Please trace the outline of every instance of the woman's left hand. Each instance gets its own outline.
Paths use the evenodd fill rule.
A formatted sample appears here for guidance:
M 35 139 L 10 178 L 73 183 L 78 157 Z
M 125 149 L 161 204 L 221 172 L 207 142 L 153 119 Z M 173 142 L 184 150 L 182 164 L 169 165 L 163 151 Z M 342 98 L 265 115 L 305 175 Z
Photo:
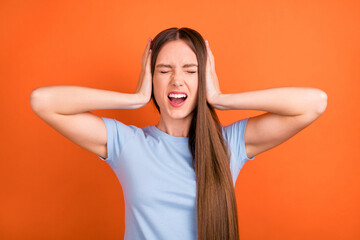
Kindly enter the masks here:
M 206 43 L 207 53 L 206 75 L 206 94 L 207 102 L 213 106 L 215 105 L 216 101 L 217 98 L 222 94 L 220 90 L 219 83 L 216 72 L 215 71 L 215 66 L 214 57 L 210 48 L 207 40 L 204 42 Z

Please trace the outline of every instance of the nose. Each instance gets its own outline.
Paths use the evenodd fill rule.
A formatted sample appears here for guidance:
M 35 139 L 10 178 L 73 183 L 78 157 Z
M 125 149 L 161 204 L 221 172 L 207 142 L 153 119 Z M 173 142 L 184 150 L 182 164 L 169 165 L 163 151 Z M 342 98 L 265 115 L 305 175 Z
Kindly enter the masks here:
M 176 86 L 183 86 L 184 84 L 184 77 L 182 73 L 180 72 L 174 72 L 171 82 L 171 85 Z

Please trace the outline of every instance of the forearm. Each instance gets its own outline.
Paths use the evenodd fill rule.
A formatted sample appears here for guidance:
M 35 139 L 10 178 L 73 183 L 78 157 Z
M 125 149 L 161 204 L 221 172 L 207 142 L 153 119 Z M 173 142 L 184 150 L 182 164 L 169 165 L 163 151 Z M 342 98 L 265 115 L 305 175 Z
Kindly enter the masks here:
M 304 114 L 310 112 L 321 113 L 325 110 L 327 102 L 327 97 L 326 93 L 319 89 L 304 87 L 281 87 L 279 88 L 274 88 L 231 94 L 221 94 L 215 98 L 211 104 L 216 108 L 222 110 L 242 109 L 245 110 L 257 110 L 275 113 L 281 115 L 294 116 Z
M 30 99 L 31 106 L 35 112 L 40 112 L 49 111 L 61 114 L 73 114 L 85 112 L 93 110 L 108 109 L 135 109 L 141 107 L 146 104 L 143 99 L 137 94 L 133 94 L 121 93 L 113 91 L 70 85 L 53 85 L 51 86 L 46 86 L 35 89 L 31 94 Z

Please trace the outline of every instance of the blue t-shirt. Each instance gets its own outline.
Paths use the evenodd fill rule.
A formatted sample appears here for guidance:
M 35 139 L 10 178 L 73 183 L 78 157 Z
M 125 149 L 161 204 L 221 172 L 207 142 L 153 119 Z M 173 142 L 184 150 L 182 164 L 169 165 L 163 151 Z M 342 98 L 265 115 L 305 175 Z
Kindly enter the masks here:
M 122 186 L 125 202 L 125 240 L 142 239 L 171 240 L 182 239 L 191 240 L 197 238 L 196 214 L 196 174 L 192 167 L 192 156 L 188 146 L 188 137 L 174 137 L 160 130 L 155 126 L 151 125 L 142 129 L 135 126 L 128 126 L 115 119 L 101 117 L 105 122 L 107 133 L 107 146 L 108 158 L 98 157 L 106 162 L 111 166 Z M 247 160 L 253 160 L 255 156 L 249 159 L 246 155 L 244 139 L 244 131 L 248 118 L 237 121 L 228 126 L 222 127 L 223 135 L 229 146 L 231 152 L 230 167 L 234 185 L 241 169 Z

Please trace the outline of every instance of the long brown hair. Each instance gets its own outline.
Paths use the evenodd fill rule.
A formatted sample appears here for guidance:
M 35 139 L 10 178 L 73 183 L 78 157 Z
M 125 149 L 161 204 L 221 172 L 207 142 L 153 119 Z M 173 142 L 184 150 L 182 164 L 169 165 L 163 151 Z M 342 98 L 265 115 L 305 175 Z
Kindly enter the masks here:
M 189 131 L 189 146 L 193 159 L 193 165 L 196 175 L 196 188 L 197 229 L 198 239 L 231 240 L 239 240 L 236 200 L 230 169 L 229 153 L 227 145 L 223 137 L 220 122 L 213 107 L 206 102 L 206 82 L 205 80 L 207 53 L 205 42 L 202 36 L 195 30 L 188 28 L 174 28 L 165 29 L 157 35 L 153 40 L 150 47 L 152 49 L 151 62 L 151 72 L 153 77 L 154 73 L 156 60 L 162 46 L 167 42 L 180 39 L 186 42 L 196 55 L 198 62 L 198 92 L 197 105 L 194 110 L 193 116 Z M 160 113 L 159 107 L 152 91 L 152 98 L 157 109 Z

